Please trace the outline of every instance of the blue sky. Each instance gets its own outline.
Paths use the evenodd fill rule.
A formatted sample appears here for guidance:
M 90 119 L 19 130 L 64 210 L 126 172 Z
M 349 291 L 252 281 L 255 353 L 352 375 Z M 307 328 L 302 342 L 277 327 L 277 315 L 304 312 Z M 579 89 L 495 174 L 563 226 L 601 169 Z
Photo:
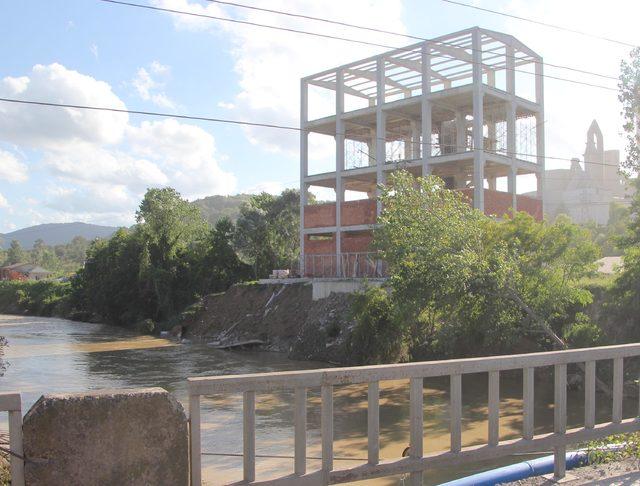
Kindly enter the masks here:
M 83 103 L 297 125 L 299 77 L 375 53 L 380 49 L 133 8 L 90 0 L 37 0 L 26 2 L 1 2 L 0 94 L 7 97 Z M 0 233 L 42 222 L 83 221 L 104 224 L 130 224 L 138 201 L 147 186 L 173 185 L 190 199 L 207 195 L 282 189 L 298 185 L 297 135 L 279 131 L 143 117 L 65 112 L 55 109 L 0 105 Z M 550 61 L 615 75 L 626 48 L 444 3 L 440 0 L 326 0 L 243 0 L 248 3 L 431 37 L 476 25 L 515 34 Z M 585 132 L 592 118 L 598 118 L 603 129 L 606 148 L 620 148 L 619 108 L 614 93 L 550 81 L 546 82 L 547 154 L 572 157 L 582 155 Z M 635 42 L 632 22 L 640 12 L 621 0 L 607 3 L 624 5 L 629 15 L 618 18 L 615 7 L 602 12 L 600 2 L 483 0 L 475 4 Z M 222 6 L 199 0 L 138 0 L 145 4 L 197 11 L 392 44 L 401 46 L 411 41 Z M 607 84 L 600 80 L 548 69 L 547 73 Z

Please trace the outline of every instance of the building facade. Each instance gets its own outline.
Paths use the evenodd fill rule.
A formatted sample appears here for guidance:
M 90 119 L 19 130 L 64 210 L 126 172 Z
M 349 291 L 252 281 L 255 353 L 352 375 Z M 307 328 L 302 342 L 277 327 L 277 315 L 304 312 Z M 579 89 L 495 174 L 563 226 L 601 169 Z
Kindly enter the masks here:
M 384 275 L 384 266 L 370 251 L 372 232 L 382 208 L 377 198 L 378 187 L 393 170 L 406 169 L 416 176 L 433 174 L 442 178 L 448 187 L 463 192 L 475 208 L 499 217 L 513 209 L 526 211 L 541 220 L 543 214 L 544 138 L 543 62 L 540 56 L 512 36 L 475 27 L 354 62 L 301 79 L 300 206 L 301 275 L 316 277 L 375 277 Z M 536 192 L 532 197 L 521 194 L 523 178 L 536 178 Z
M 609 220 L 611 203 L 616 203 L 627 206 L 632 202 L 633 190 L 625 177 L 619 172 L 620 160 L 620 154 L 618 150 L 605 150 L 602 131 L 594 119 L 588 130 L 583 162 L 578 159 L 573 159 L 569 169 L 557 169 L 547 171 L 545 189 L 545 211 L 549 217 L 554 218 L 560 214 L 566 214 L 574 221 L 578 223 L 594 222 L 600 225 L 606 225 Z

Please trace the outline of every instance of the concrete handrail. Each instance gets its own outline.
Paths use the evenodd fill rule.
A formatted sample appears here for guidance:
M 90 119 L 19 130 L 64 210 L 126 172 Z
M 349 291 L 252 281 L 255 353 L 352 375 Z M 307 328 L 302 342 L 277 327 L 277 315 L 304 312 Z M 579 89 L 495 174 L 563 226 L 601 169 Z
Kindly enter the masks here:
M 188 378 L 190 400 L 192 468 L 192 484 L 200 484 L 200 396 L 221 393 L 243 393 L 244 483 L 273 485 L 300 484 L 307 480 L 316 484 L 332 484 L 409 473 L 412 484 L 422 484 L 422 471 L 428 467 L 463 464 L 506 456 L 518 452 L 542 451 L 554 447 L 555 463 L 554 475 L 558 478 L 564 477 L 566 445 L 603 437 L 613 434 L 640 430 L 640 419 L 622 419 L 623 359 L 640 355 L 640 343 L 612 346 L 512 355 L 400 364 L 252 374 Z M 274 480 L 255 482 L 255 393 L 294 389 L 295 473 Z M 333 385 L 368 384 L 368 463 L 341 470 L 333 470 Z M 384 462 L 379 461 L 379 381 L 403 379 L 410 380 L 410 457 Z M 450 376 L 451 451 L 423 455 L 423 378 Z M 489 373 L 488 414 L 489 427 L 486 445 L 461 448 L 462 397 L 462 374 Z M 499 372 L 519 369 L 523 371 L 523 439 L 499 441 Z M 554 366 L 554 433 L 534 436 L 534 369 L 545 366 Z M 306 473 L 306 396 L 308 388 L 321 388 L 322 470 Z M 566 410 L 567 364 L 585 363 L 585 413 L 584 428 L 566 430 L 567 415 Z M 595 424 L 595 363 L 601 360 L 613 360 L 613 402 L 611 423 Z

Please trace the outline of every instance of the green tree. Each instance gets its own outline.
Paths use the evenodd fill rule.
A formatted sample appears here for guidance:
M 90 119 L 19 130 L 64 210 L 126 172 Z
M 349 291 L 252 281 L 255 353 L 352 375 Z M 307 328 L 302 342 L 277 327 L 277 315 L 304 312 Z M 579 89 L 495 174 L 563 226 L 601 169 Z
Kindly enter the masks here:
M 147 191 L 136 214 L 136 219 L 144 251 L 148 252 L 140 275 L 147 289 L 152 291 L 157 305 L 157 311 L 153 317 L 155 319 L 165 319 L 173 315 L 185 302 L 185 296 L 176 294 L 175 280 L 180 261 L 206 233 L 207 226 L 198 209 L 187 201 L 173 188 L 154 188 Z
M 12 240 L 9 248 L 7 251 L 6 261 L 5 264 L 9 265 L 19 263 L 24 263 L 27 258 L 27 255 L 25 251 L 17 240 Z
M 523 212 L 503 222 L 493 220 L 471 207 L 463 194 L 447 189 L 438 177 L 416 178 L 405 171 L 391 175 L 388 185 L 382 189 L 383 210 L 375 237 L 375 244 L 389 267 L 392 302 L 404 319 L 419 325 L 410 326 L 412 335 L 419 335 L 421 352 L 438 356 L 469 355 L 513 351 L 527 338 L 541 346 L 565 346 L 559 335 L 564 327 L 571 324 L 576 312 L 590 301 L 590 293 L 581 287 L 580 280 L 594 270 L 593 263 L 598 256 L 598 249 L 590 242 L 588 233 L 561 217 L 553 224 L 538 222 Z
M 614 320 L 616 338 L 622 341 L 634 341 L 640 338 L 640 185 L 637 178 L 634 180 L 636 191 L 630 209 L 630 214 L 626 231 L 619 243 L 624 251 L 623 258 L 623 269 L 617 276 L 610 290 L 610 317 Z M 627 174 L 636 173 L 640 170 L 640 48 L 636 48 L 631 51 L 630 60 L 622 62 L 621 66 L 619 99 L 622 104 L 624 121 L 624 129 L 627 139 L 627 152 L 624 164 Z
M 252 197 L 248 203 L 243 204 L 240 210 L 240 215 L 237 221 L 234 242 L 242 258 L 254 268 L 254 277 L 266 277 L 274 268 L 290 268 L 297 261 L 299 253 L 299 191 L 289 189 L 276 196 L 264 193 Z

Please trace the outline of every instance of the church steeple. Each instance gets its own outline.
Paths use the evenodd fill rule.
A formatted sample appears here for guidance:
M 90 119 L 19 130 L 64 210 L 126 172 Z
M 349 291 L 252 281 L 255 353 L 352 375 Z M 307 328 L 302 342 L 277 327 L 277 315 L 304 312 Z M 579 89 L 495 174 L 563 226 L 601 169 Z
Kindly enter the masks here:
M 587 133 L 587 138 L 585 151 L 584 155 L 585 167 L 586 172 L 594 177 L 604 178 L 604 156 L 603 137 L 602 132 L 596 120 L 594 119 L 591 124 Z

